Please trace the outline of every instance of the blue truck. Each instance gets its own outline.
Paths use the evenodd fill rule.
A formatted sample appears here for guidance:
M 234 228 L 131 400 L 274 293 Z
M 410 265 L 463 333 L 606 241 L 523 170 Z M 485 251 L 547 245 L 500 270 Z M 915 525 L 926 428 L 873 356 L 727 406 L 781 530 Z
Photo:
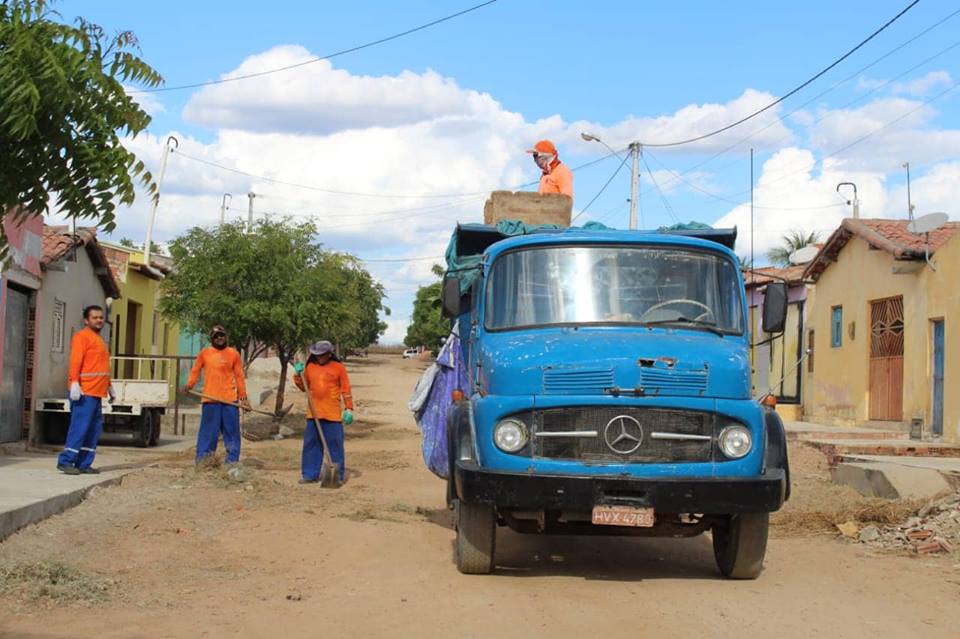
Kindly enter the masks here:
M 752 579 L 760 574 L 766 549 L 769 518 L 789 498 L 790 480 L 784 427 L 776 412 L 751 395 L 750 334 L 743 276 L 733 248 L 737 230 L 709 229 L 665 232 L 571 229 L 534 229 L 512 237 L 494 226 L 460 225 L 452 238 L 441 298 L 444 313 L 458 325 L 469 388 L 457 390 L 447 418 L 449 469 L 446 499 L 456 518 L 456 562 L 461 573 L 482 574 L 493 571 L 497 526 L 532 534 L 590 534 L 687 537 L 710 531 L 719 572 L 727 578 Z M 787 305 L 785 285 L 770 284 L 762 308 L 764 332 L 782 331 Z

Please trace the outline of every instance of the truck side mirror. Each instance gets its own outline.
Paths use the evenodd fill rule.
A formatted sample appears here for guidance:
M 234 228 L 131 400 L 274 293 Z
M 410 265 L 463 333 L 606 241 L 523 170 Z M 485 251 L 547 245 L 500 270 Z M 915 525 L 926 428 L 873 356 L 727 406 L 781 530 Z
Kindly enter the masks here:
M 461 302 L 460 279 L 459 277 L 447 275 L 444 279 L 442 288 L 441 299 L 443 314 L 449 318 L 457 318 L 461 313 Z
M 780 333 L 784 331 L 786 323 L 788 301 L 787 286 L 782 282 L 774 282 L 768 284 L 765 289 L 762 311 L 762 330 L 767 333 Z

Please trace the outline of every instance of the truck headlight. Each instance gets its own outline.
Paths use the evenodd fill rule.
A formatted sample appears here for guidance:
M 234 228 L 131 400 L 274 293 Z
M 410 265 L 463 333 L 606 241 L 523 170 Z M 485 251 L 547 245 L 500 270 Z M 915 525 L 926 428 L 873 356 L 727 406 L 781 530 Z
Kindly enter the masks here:
M 513 418 L 508 418 L 499 422 L 496 426 L 494 432 L 494 441 L 498 448 L 508 453 L 515 453 L 519 451 L 526 445 L 528 438 L 526 425 L 522 422 Z
M 750 451 L 752 447 L 752 438 L 750 432 L 745 426 L 738 424 L 734 424 L 728 426 L 722 430 L 719 436 L 719 446 L 724 455 L 732 459 L 738 459 L 747 455 Z

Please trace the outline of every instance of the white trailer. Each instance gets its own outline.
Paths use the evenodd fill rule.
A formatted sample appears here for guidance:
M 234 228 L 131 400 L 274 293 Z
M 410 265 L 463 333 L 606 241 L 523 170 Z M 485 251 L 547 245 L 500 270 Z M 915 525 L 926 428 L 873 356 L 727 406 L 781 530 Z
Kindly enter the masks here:
M 161 417 L 169 407 L 172 384 L 169 374 L 167 358 L 144 356 L 140 357 L 119 356 L 111 358 L 112 368 L 128 378 L 114 378 L 112 382 L 116 397 L 112 403 L 107 397 L 102 400 L 102 408 L 104 419 L 104 432 L 131 432 L 136 445 L 140 447 L 155 446 L 159 441 Z M 41 426 L 44 439 L 51 443 L 62 443 L 65 439 L 69 422 L 70 405 L 69 398 L 45 398 L 36 400 L 36 412 L 41 415 Z

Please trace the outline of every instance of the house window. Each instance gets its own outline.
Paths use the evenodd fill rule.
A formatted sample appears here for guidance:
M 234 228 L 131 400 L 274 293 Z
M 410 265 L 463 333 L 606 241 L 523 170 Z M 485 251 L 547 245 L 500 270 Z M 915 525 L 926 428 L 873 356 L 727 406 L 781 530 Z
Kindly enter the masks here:
M 835 348 L 842 346 L 842 331 L 843 319 L 842 306 L 833 306 L 831 314 L 831 346 Z
M 807 371 L 809 374 L 814 372 L 815 337 L 815 330 L 810 330 L 808 334 L 808 348 Z
M 152 346 L 156 346 L 158 342 L 159 317 L 158 312 L 154 311 L 153 315 L 152 334 Z
M 53 307 L 53 313 L 52 330 L 53 330 L 51 351 L 58 353 L 63 353 L 65 346 L 65 329 L 66 303 L 55 299 Z

